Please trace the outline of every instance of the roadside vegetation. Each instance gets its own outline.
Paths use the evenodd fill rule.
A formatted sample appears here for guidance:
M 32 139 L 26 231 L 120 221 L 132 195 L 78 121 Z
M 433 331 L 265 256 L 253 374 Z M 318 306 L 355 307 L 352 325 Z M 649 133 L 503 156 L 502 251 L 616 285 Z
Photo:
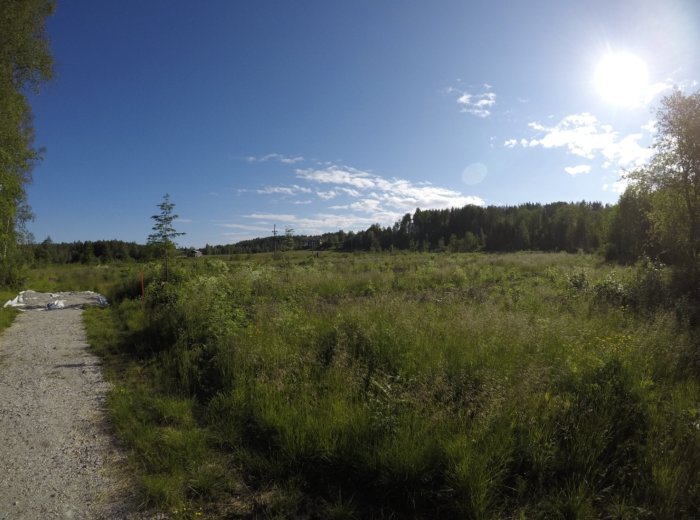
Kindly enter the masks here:
M 0 307 L 0 333 L 11 325 L 16 315 L 17 311 L 12 308 L 8 308 Z M 15 293 L 11 291 L 0 290 L 0 305 L 11 299 L 15 297 Z
M 690 517 L 700 512 L 700 367 L 696 334 L 689 326 L 690 306 L 665 292 L 670 270 L 647 260 L 632 267 L 615 267 L 589 255 L 518 253 L 503 255 L 469 254 L 328 254 L 290 253 L 276 259 L 271 255 L 193 260 L 170 269 L 170 282 L 163 281 L 158 266 L 150 267 L 145 300 L 138 299 L 138 277 L 111 286 L 114 303 L 110 309 L 90 309 L 86 315 L 91 344 L 103 355 L 114 386 L 108 401 L 116 432 L 129 448 L 145 502 L 182 517 L 357 518 L 593 518 Z

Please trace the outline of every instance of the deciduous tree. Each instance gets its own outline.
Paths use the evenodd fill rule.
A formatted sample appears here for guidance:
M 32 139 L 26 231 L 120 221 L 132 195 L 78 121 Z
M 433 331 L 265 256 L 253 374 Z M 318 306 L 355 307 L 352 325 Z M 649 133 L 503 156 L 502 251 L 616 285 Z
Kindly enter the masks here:
M 53 12 L 54 4 L 49 0 L 0 0 L 0 286 L 17 283 L 17 244 L 24 232 L 24 224 L 31 216 L 26 197 L 25 187 L 30 182 L 32 169 L 41 154 L 33 146 L 34 135 L 31 110 L 25 95 L 26 89 L 37 89 L 38 85 L 52 76 L 52 62 L 45 29 L 45 20 Z
M 700 298 L 700 92 L 686 95 L 678 90 L 663 99 L 657 118 L 657 138 L 654 146 L 655 153 L 649 165 L 629 175 L 637 185 L 633 188 L 649 195 L 651 208 L 648 212 L 652 238 L 660 244 L 663 254 L 677 269 L 690 293 Z

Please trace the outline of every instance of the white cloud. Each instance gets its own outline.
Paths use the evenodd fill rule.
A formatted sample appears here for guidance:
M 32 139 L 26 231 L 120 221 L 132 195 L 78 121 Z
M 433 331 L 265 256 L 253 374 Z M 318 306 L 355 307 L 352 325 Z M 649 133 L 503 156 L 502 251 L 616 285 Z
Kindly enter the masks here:
M 444 91 L 448 94 L 457 94 L 457 102 L 460 107 L 460 111 L 466 113 L 482 118 L 486 118 L 490 116 L 492 107 L 495 105 L 497 97 L 496 93 L 492 91 L 493 86 L 485 82 L 482 87 L 482 92 L 469 92 L 459 88 L 449 87 Z
M 543 135 L 539 139 L 533 138 L 528 143 L 528 147 L 540 146 L 544 148 L 550 148 L 565 147 L 572 154 L 592 159 L 595 151 L 608 147 L 615 142 L 617 136 L 609 125 L 599 125 L 597 119 L 591 113 L 584 113 L 567 116 L 556 125 L 552 127 L 545 126 L 538 122 L 531 122 L 527 126 Z
M 344 193 L 352 197 L 357 197 L 362 196 L 360 192 L 354 189 L 348 188 L 337 188 L 337 191 Z
M 467 195 L 423 181 L 415 182 L 399 178 L 386 178 L 371 172 L 337 164 L 310 160 L 307 164 L 317 164 L 312 168 L 294 168 L 295 184 L 264 186 L 258 189 L 244 189 L 237 192 L 282 198 L 289 208 L 286 212 L 275 213 L 255 212 L 243 217 L 254 222 L 239 224 L 220 224 L 226 228 L 233 230 L 229 234 L 257 233 L 268 234 L 274 223 L 278 226 L 290 225 L 299 233 L 319 233 L 340 230 L 360 230 L 378 222 L 381 226 L 391 226 L 406 213 L 412 212 L 419 207 L 423 209 L 441 209 L 464 206 L 468 204 L 485 205 L 484 200 L 477 196 Z M 258 158 L 249 158 L 250 162 L 281 160 L 277 153 Z M 328 201 L 333 201 L 333 205 L 321 209 Z M 310 194 L 316 195 L 317 199 L 309 198 Z
M 647 162 L 653 154 L 652 148 L 641 146 L 638 141 L 644 136 L 640 133 L 635 133 L 627 136 L 602 150 L 603 155 L 610 163 L 615 163 L 622 168 L 637 167 L 641 166 Z
M 644 93 L 644 105 L 648 105 L 660 94 L 664 92 L 673 88 L 673 84 L 669 82 L 658 82 L 648 85 Z
M 350 214 L 319 213 L 308 217 L 304 217 L 290 214 L 280 214 L 254 213 L 246 216 L 246 218 L 257 219 L 265 219 L 287 225 L 292 225 L 297 233 L 304 234 L 316 234 L 341 230 L 356 230 L 365 229 L 375 223 L 379 223 L 383 225 L 390 225 L 402 217 L 402 213 L 396 213 L 384 212 L 379 215 L 365 216 L 361 216 Z
M 276 194 L 292 196 L 301 193 L 310 193 L 313 191 L 308 188 L 296 185 L 290 186 L 266 186 L 263 188 L 255 191 L 259 194 Z
M 349 210 L 365 212 L 374 213 L 381 210 L 380 205 L 380 201 L 376 199 L 366 199 L 349 204 L 329 206 L 328 209 L 337 210 Z
M 642 126 L 642 129 L 646 131 L 651 134 L 655 133 L 656 132 L 657 122 L 656 120 L 649 120 L 646 124 Z
M 342 168 L 334 165 L 332 165 L 325 169 L 299 169 L 295 171 L 298 178 L 313 182 L 334 184 L 339 185 L 349 185 L 359 189 L 373 188 L 373 183 L 370 178 L 372 175 L 366 172 L 347 167 Z
M 604 191 L 610 191 L 614 192 L 618 194 L 622 194 L 625 190 L 629 184 L 629 180 L 625 177 L 621 177 L 621 178 L 615 181 L 611 184 L 606 183 L 602 187 Z
M 349 205 L 349 209 L 354 211 L 358 211 L 370 213 L 375 214 L 381 211 L 381 201 L 377 199 L 365 199 L 360 201 L 355 202 Z
M 263 227 L 259 225 L 250 225 L 234 223 L 224 223 L 220 224 L 217 224 L 221 227 L 232 229 L 239 229 L 243 231 L 261 231 L 265 232 L 269 231 L 267 227 Z
M 581 174 L 588 174 L 591 170 L 591 165 L 576 165 L 578 166 L 566 167 L 564 168 L 565 172 L 570 175 L 575 176 Z
M 246 219 L 255 219 L 258 228 L 263 220 L 267 224 L 274 222 L 280 225 L 290 224 L 300 233 L 319 233 L 341 229 L 350 230 L 364 229 L 375 223 L 391 227 L 405 212 L 412 212 L 418 207 L 425 209 L 440 209 L 463 206 L 468 204 L 485 205 L 484 200 L 476 196 L 465 195 L 457 191 L 433 185 L 427 182 L 413 182 L 405 179 L 395 178 L 388 179 L 370 172 L 350 167 L 332 164 L 321 168 L 295 169 L 295 176 L 304 183 L 285 186 L 267 186 L 255 192 L 264 195 L 284 194 L 289 195 L 313 193 L 323 201 L 337 200 L 337 204 L 327 207 L 325 212 L 302 216 L 291 213 L 254 213 L 246 215 Z M 304 205 L 313 204 L 310 200 L 294 200 L 291 204 Z M 258 231 L 268 231 L 262 228 Z
M 320 191 L 316 192 L 316 195 L 320 198 L 324 200 L 330 200 L 336 197 L 338 194 L 336 191 L 332 190 L 328 191 Z
M 295 164 L 304 161 L 304 158 L 300 156 L 294 157 L 286 156 L 282 154 L 276 153 L 272 153 L 264 156 L 249 156 L 245 159 L 251 163 L 257 163 L 273 161 L 279 162 L 285 164 Z
M 516 145 L 517 147 L 518 142 L 516 139 L 509 139 L 504 142 L 504 146 L 508 148 L 514 148 Z
M 468 204 L 485 205 L 484 199 L 474 196 L 465 196 L 459 192 L 426 184 L 416 184 L 404 179 L 386 179 L 380 176 L 353 168 L 334 165 L 325 169 L 307 170 L 297 170 L 297 177 L 314 183 L 335 185 L 330 191 L 318 191 L 317 195 L 326 201 L 338 196 L 340 191 L 354 197 L 359 197 L 361 193 L 369 191 L 367 198 L 376 200 L 394 209 L 405 211 L 411 211 L 417 207 L 438 209 L 453 207 L 460 207 Z M 352 189 L 345 188 L 341 185 L 351 185 Z
M 564 148 L 570 154 L 591 160 L 597 158 L 605 159 L 604 167 L 615 165 L 621 168 L 637 167 L 646 163 L 653 153 L 650 149 L 639 144 L 643 137 L 642 133 L 634 133 L 621 138 L 611 126 L 600 123 L 596 117 L 589 113 L 568 115 L 552 127 L 535 121 L 527 125 L 537 134 L 529 139 L 522 138 L 519 142 L 521 147 Z M 510 139 L 505 143 L 513 143 L 515 139 Z
M 461 107 L 461 111 L 482 118 L 488 117 L 491 113 L 490 109 L 495 105 L 497 95 L 493 92 L 486 92 L 478 94 L 472 94 L 467 92 L 463 92 L 456 101 Z
M 254 214 L 247 215 L 246 218 L 269 221 L 279 221 L 286 222 L 295 221 L 298 217 L 292 214 L 282 214 L 260 213 L 252 213 Z

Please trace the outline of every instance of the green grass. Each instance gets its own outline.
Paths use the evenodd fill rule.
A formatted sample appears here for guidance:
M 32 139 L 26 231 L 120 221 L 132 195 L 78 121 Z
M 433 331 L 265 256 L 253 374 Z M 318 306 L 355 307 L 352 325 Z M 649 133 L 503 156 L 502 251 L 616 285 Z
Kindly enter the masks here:
M 28 271 L 28 275 L 24 288 L 42 292 L 79 291 L 91 290 L 103 294 L 113 294 L 126 284 L 135 288 L 139 283 L 139 272 L 146 267 L 130 263 L 122 264 L 115 263 L 94 266 L 78 264 L 52 265 L 32 269 Z
M 116 346 L 124 344 L 124 331 L 119 320 L 124 317 L 107 309 L 92 308 L 86 310 L 85 317 L 90 343 L 94 351 L 103 358 L 105 374 L 112 384 L 108 397 L 108 410 L 117 435 L 129 448 L 134 487 L 139 490 L 144 507 L 158 506 L 177 518 L 198 518 L 203 510 L 193 504 L 220 495 L 229 478 L 222 464 L 224 460 L 212 451 L 209 432 L 198 424 L 194 415 L 196 408 L 194 399 L 165 394 L 152 384 L 149 376 L 154 367 L 134 361 L 128 353 L 121 352 Z M 133 306 L 127 312 L 138 312 L 139 305 Z
M 595 256 L 556 254 L 323 254 L 319 257 L 298 253 L 185 261 L 173 274 L 176 283 L 150 283 L 144 302 L 123 297 L 134 294 L 133 267 L 124 281 L 103 279 L 108 296 L 116 296 L 113 307 L 85 312 L 91 344 L 104 358 L 108 377 L 115 383 L 108 404 L 117 433 L 130 450 L 133 468 L 144 502 L 184 516 L 295 518 L 589 518 L 691 517 L 700 514 L 700 396 L 696 333 L 683 321 L 684 310 L 665 297 L 651 301 L 647 294 L 663 287 L 665 272 L 605 265 Z
M 0 291 L 0 333 L 7 328 L 12 324 L 18 312 L 15 308 L 6 308 L 2 307 L 6 302 L 14 298 L 17 295 L 13 292 L 9 291 Z

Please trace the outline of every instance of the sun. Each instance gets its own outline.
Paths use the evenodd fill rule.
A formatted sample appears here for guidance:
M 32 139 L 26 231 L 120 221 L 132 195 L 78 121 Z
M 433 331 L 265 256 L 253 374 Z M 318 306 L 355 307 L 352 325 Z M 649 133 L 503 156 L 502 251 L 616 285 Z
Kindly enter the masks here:
M 648 71 L 645 62 L 636 55 L 625 52 L 612 52 L 605 55 L 599 63 L 595 72 L 594 85 L 604 100 L 616 106 L 633 107 L 644 104 L 649 85 Z

